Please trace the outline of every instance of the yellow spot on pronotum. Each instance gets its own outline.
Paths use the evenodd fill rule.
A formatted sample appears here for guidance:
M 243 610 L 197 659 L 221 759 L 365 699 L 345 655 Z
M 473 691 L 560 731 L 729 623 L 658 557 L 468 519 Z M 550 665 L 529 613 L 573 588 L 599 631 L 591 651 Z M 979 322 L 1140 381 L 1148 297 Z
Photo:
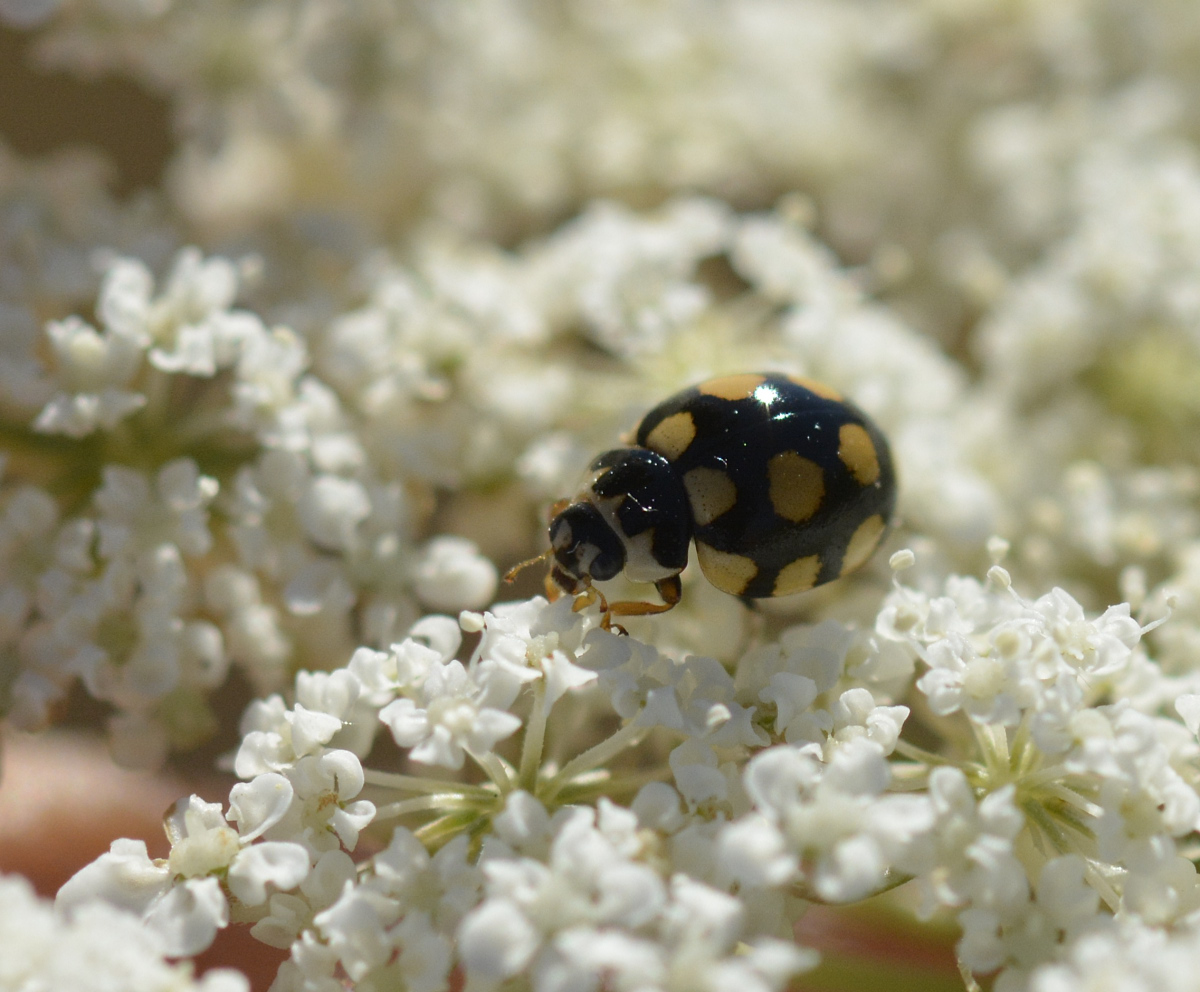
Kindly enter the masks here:
M 776 579 L 773 591 L 774 596 L 782 596 L 809 590 L 814 586 L 821 567 L 821 560 L 819 555 L 811 555 L 797 559 L 790 564 L 781 569 Z
M 882 515 L 876 514 L 864 520 L 855 531 L 847 545 L 840 574 L 845 575 L 859 568 L 871 555 L 877 546 L 885 530 L 885 525 Z
M 843 400 L 842 395 L 835 390 L 823 383 L 806 377 L 796 376 L 788 376 L 789 380 L 823 398 L 838 402 Z
M 686 473 L 682 478 L 691 506 L 693 518 L 698 525 L 707 525 L 733 507 L 737 500 L 737 488 L 727 473 L 717 469 L 706 467 L 698 467 Z
M 705 576 L 712 585 L 721 590 L 734 595 L 741 595 L 758 572 L 758 567 L 754 561 L 744 556 L 722 552 L 702 542 L 697 541 L 696 546 L 698 561 Z
M 823 471 L 819 465 L 794 451 L 786 451 L 773 456 L 768 463 L 769 498 L 776 513 L 787 520 L 798 523 L 806 521 L 820 508 L 825 492 Z
M 700 393 L 733 401 L 745 399 L 752 395 L 757 387 L 765 381 L 765 377 L 758 374 L 742 374 L 717 378 L 704 382 L 697 387 Z
M 687 450 L 696 435 L 696 426 L 691 414 L 685 411 L 666 417 L 647 434 L 646 446 L 669 460 L 675 460 Z
M 873 485 L 879 478 L 880 468 L 876 449 L 867 431 L 861 425 L 850 423 L 842 425 L 839 431 L 839 441 L 838 456 L 861 486 Z

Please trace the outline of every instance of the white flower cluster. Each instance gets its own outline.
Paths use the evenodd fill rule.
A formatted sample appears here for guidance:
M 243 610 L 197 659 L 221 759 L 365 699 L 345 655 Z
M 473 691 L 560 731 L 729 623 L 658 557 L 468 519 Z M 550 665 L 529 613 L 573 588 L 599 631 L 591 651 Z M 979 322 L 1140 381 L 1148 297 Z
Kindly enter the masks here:
M 261 693 L 279 689 L 295 667 L 322 668 L 360 643 L 384 647 L 426 607 L 445 610 L 482 607 L 496 591 L 496 569 L 468 538 L 439 536 L 417 543 L 438 507 L 496 553 L 518 555 L 524 548 L 496 535 L 517 507 L 567 492 L 589 458 L 629 424 L 645 390 L 665 391 L 740 362 L 816 375 L 844 389 L 893 428 L 898 457 L 925 481 L 904 494 L 910 519 L 956 540 L 992 529 L 996 496 L 962 452 L 942 450 L 938 419 L 950 416 L 965 389 L 959 372 L 925 340 L 864 298 L 824 248 L 783 214 L 738 217 L 709 200 L 681 200 L 645 217 L 612 205 L 597 207 L 555 235 L 507 257 L 434 239 L 412 266 L 376 265 L 368 300 L 305 339 L 235 304 L 255 265 L 182 250 L 160 288 L 141 261 L 110 257 L 95 306 L 97 327 L 75 316 L 46 324 L 44 364 L 34 392 L 9 391 L 9 403 L 26 409 L 33 434 L 62 438 L 59 458 L 69 501 L 39 486 L 10 485 L 7 499 L 3 638 L 19 662 L 8 711 L 21 727 L 41 726 L 74 681 L 116 709 L 110 728 L 117 755 L 125 763 L 155 765 L 170 749 L 191 747 L 211 730 L 207 699 L 237 665 Z M 762 305 L 777 311 L 753 352 L 741 345 L 734 315 L 701 273 L 703 259 L 720 254 L 751 288 L 737 306 Z M 591 358 L 599 345 L 613 360 L 612 390 L 596 392 Z M 0 358 L 1 381 L 20 381 L 36 352 Z M 511 497 L 486 509 L 473 491 L 501 482 Z M 679 635 L 699 648 L 708 635 L 684 630 Z
M 721 733 L 713 695 L 733 703 L 733 681 L 711 658 L 712 685 L 687 687 L 695 666 L 671 662 L 648 645 L 637 645 L 651 669 L 674 668 L 674 677 L 632 705 L 640 714 L 612 737 L 557 768 L 542 753 L 548 744 L 572 744 L 576 737 L 551 711 L 599 680 L 590 663 L 613 673 L 626 640 L 594 628 L 596 615 L 577 613 L 568 597 L 551 605 L 541 598 L 463 617 L 462 626 L 481 635 L 466 665 L 459 661 L 460 626 L 447 617 L 427 617 L 387 653 L 359 649 L 346 667 L 331 673 L 300 673 L 292 707 L 275 695 L 247 710 L 234 766 L 242 782 L 231 790 L 228 811 L 194 797 L 179 804 L 166 823 L 172 847 L 169 859 L 153 863 L 142 842 L 122 841 L 63 886 L 57 904 L 66 913 L 100 898 L 138 915 L 175 955 L 197 954 L 231 921 L 253 922 L 252 933 L 266 943 L 292 949 L 276 987 L 312 990 L 342 974 L 368 984 L 396 974 L 415 989 L 443 989 L 450 967 L 460 967 L 473 988 L 489 988 L 519 973 L 530 973 L 539 989 L 571 988 L 607 977 L 664 989 L 751 987 L 780 990 L 789 976 L 813 964 L 813 955 L 790 945 L 782 894 L 752 907 L 738 892 L 784 885 L 797 868 L 781 847 L 765 865 L 756 849 L 756 823 L 714 835 L 705 817 L 685 817 L 678 795 L 666 784 L 643 788 L 631 811 L 600 797 L 595 808 L 583 804 L 609 784 L 601 765 L 659 727 L 687 725 L 711 747 L 735 748 L 739 738 Z M 413 763 L 459 770 L 467 757 L 488 776 L 488 785 L 363 770 L 358 754 L 369 751 L 378 728 L 385 726 Z M 363 827 L 399 817 L 425 819 L 417 828 L 395 827 L 389 845 L 357 866 L 351 859 Z M 686 863 L 718 855 L 702 878 L 670 867 L 670 843 L 680 844 Z M 359 797 L 364 785 L 416 795 L 380 806 Z M 497 753 L 497 746 L 524 726 L 522 751 L 515 765 Z M 691 820 L 694 838 L 671 841 Z
M 367 615 L 362 629 L 385 642 L 394 624 L 407 625 L 417 613 L 416 598 L 443 609 L 483 605 L 496 589 L 496 569 L 464 538 L 436 538 L 415 548 L 403 478 L 378 472 L 330 389 L 308 373 L 309 355 L 301 339 L 233 306 L 240 276 L 232 262 L 184 250 L 160 291 L 141 262 L 116 257 L 109 263 L 96 306 L 99 329 L 73 316 L 46 327 L 49 362 L 32 391 L 21 355 L 0 357 L 4 381 L 25 383 L 5 397 L 15 407 L 30 407 L 33 434 L 58 435 L 79 443 L 61 453 L 65 500 L 15 478 L 3 498 L 3 642 L 19 664 L 9 686 L 8 716 L 22 727 L 40 727 L 75 679 L 116 710 L 110 728 L 117 757 L 127 764 L 157 765 L 171 746 L 191 747 L 211 731 L 206 695 L 226 681 L 230 663 L 240 665 L 263 692 L 280 686 L 295 660 L 348 650 L 360 637 L 351 620 L 355 608 Z M 83 512 L 68 516 L 63 506 L 83 504 Z
M 276 988 L 316 990 L 343 976 L 369 987 L 394 975 L 416 988 L 438 990 L 457 967 L 471 989 L 489 989 L 522 975 L 540 992 L 610 983 L 657 989 L 776 989 L 816 960 L 789 937 L 808 900 L 849 903 L 913 879 L 929 911 L 946 906 L 959 916 L 961 967 L 980 974 L 1000 973 L 997 988 L 1034 988 L 1090 961 L 1089 941 L 1120 923 L 1130 934 L 1184 923 L 1200 910 L 1200 880 L 1182 845 L 1200 826 L 1193 762 L 1200 753 L 1200 694 L 1172 696 L 1180 718 L 1140 709 L 1119 687 L 1137 682 L 1139 699 L 1163 699 L 1146 687 L 1159 673 L 1140 648 L 1142 629 L 1123 605 L 1092 618 L 1062 589 L 1030 602 L 1015 594 L 1006 571 L 994 565 L 987 583 L 952 578 L 939 596 L 896 585 L 868 635 L 832 621 L 794 627 L 743 655 L 734 675 L 713 658 L 674 655 L 597 627 L 595 610 L 577 611 L 571 598 L 519 602 L 459 619 L 428 616 L 388 652 L 361 649 L 335 673 L 300 673 L 291 707 L 275 695 L 247 710 L 228 809 L 191 797 L 168 818 L 171 856 L 152 863 L 142 842 L 121 841 L 59 892 L 63 911 L 101 898 L 134 913 L 177 954 L 197 953 L 229 922 L 250 922 L 259 940 L 291 951 Z M 910 709 L 888 700 L 914 676 L 926 713 L 959 748 L 959 758 L 922 751 L 901 737 Z M 362 767 L 382 727 L 415 765 L 458 772 L 470 758 L 485 784 Z M 617 731 L 595 744 L 580 732 L 579 707 L 602 701 L 621 718 Z M 399 819 L 388 845 L 356 863 L 351 859 L 362 833 Z M 667 755 L 648 782 L 626 755 Z M 463 630 L 478 641 L 462 662 Z M 629 794 L 628 808 L 605 797 Z
M 5 951 L 0 958 L 0 988 L 68 992 L 73 989 L 122 990 L 129 992 L 249 992 L 249 983 L 240 973 L 227 969 L 211 969 L 198 980 L 192 977 L 190 964 L 169 962 L 177 954 L 159 934 L 142 926 L 136 915 L 103 902 L 92 902 L 67 915 L 56 915 L 52 904 L 38 899 L 27 882 L 16 876 L 0 876 L 0 945 Z
M 1032 992 L 1065 992 L 1069 990 L 1092 992 L 1117 988 L 1138 992 L 1160 989 L 1169 992 L 1188 988 L 1197 954 L 1197 934 L 1194 926 L 1183 927 L 1171 932 L 1140 925 L 1134 921 L 1103 927 L 1077 942 L 1067 962 L 1043 967 L 1034 973 L 1030 986 Z
M 797 8 L 770 0 L 712 4 L 699 12 L 682 0 L 664 0 L 648 6 L 623 0 L 602 7 L 490 0 L 457 10 L 369 1 L 344 8 L 313 1 L 258 11 L 224 3 L 220 18 L 195 17 L 185 4 L 42 2 L 36 14 L 8 12 L 25 23 L 49 19 L 44 58 L 124 70 L 172 91 L 187 140 L 176 161 L 175 198 L 194 223 L 219 230 L 248 227 L 295 209 L 352 211 L 371 228 L 431 211 L 460 225 L 549 214 L 592 193 L 699 188 L 736 195 L 768 180 L 777 191 L 809 176 L 825 181 L 885 144 L 858 79 L 918 26 L 903 10 L 889 15 L 868 5 L 812 0 Z M 396 96 L 410 89 L 422 91 L 419 106 Z
M 720 888 L 677 872 L 664 881 L 661 870 L 647 861 L 656 840 L 652 831 L 639 830 L 638 814 L 602 800 L 596 810 L 569 807 L 553 818 L 526 793 L 515 793 L 480 856 L 485 898 L 464 918 L 459 934 L 459 952 L 471 987 L 486 988 L 526 971 L 537 989 L 596 987 L 602 980 L 616 986 L 658 989 L 781 989 L 789 977 L 813 964 L 815 956 L 780 938 L 761 933 L 746 903 Z
M 995 564 L 985 585 L 969 579 L 952 579 L 941 596 L 898 587 L 879 616 L 878 635 L 908 645 L 926 669 L 916 682 L 933 720 L 965 715 L 975 754 L 958 768 L 934 768 L 928 779 L 929 792 L 950 817 L 976 819 L 988 808 L 990 844 L 959 852 L 970 883 L 962 887 L 939 875 L 929 898 L 960 909 L 962 962 L 983 973 L 1005 965 L 1007 987 L 1021 987 L 1017 978 L 1051 955 L 1057 931 L 1067 945 L 1099 924 L 1096 907 L 1102 902 L 1121 918 L 1159 926 L 1181 921 L 1200 908 L 1200 879 L 1181 844 L 1200 827 L 1200 802 L 1194 769 L 1200 710 L 1145 654 L 1140 645 L 1143 630 L 1124 603 L 1093 619 L 1061 588 L 1030 602 L 1014 592 L 1007 571 Z M 961 824 L 942 823 L 935 836 L 957 840 L 963 833 Z M 932 758 L 912 748 L 908 753 L 920 762 Z M 975 813 L 974 794 L 987 794 Z

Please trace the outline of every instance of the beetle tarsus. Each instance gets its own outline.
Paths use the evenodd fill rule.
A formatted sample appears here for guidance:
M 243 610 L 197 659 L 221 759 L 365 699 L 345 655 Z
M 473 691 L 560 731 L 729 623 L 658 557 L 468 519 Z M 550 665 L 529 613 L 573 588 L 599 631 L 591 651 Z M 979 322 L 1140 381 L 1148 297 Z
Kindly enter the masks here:
M 682 591 L 680 579 L 677 575 L 655 582 L 656 589 L 664 601 L 660 604 L 643 601 L 619 601 L 606 605 L 602 625 L 603 629 L 616 629 L 621 633 L 627 633 L 624 628 L 612 623 L 613 616 L 636 616 L 657 614 L 669 611 L 680 602 Z

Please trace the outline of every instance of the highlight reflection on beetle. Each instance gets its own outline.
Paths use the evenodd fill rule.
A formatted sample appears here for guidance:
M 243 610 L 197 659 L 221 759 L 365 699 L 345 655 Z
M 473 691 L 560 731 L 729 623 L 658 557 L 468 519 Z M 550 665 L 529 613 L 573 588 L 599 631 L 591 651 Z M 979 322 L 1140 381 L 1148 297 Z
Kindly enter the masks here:
M 526 564 L 553 557 L 546 590 L 580 596 L 579 607 L 600 599 L 604 628 L 612 628 L 612 617 L 666 612 L 681 600 L 680 573 L 687 564 L 689 542 L 695 541 L 699 566 L 710 583 L 728 593 L 750 599 L 794 594 L 838 578 L 861 566 L 881 543 L 897 501 L 895 476 L 888 443 L 876 425 L 856 406 L 820 382 L 777 374 L 757 373 L 718 377 L 677 393 L 651 410 L 636 428 L 635 446 L 607 451 L 592 461 L 586 483 L 575 498 L 556 504 L 549 530 L 550 547 L 546 553 L 509 571 L 508 581 Z M 634 582 L 653 582 L 663 602 L 625 601 L 609 603 L 591 584 L 623 574 Z

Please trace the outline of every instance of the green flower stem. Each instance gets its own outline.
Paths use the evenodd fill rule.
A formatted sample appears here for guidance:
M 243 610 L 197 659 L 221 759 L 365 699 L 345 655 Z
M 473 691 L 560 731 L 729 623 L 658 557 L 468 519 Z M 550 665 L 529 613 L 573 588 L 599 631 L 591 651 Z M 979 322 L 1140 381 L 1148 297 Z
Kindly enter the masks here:
M 1102 810 L 1099 806 L 1073 790 L 1057 782 L 1048 784 L 1043 788 L 1051 795 L 1083 813 L 1088 817 L 1097 818 L 1101 815 Z
M 1096 865 L 1092 860 L 1088 859 L 1085 868 L 1085 875 L 1089 884 L 1099 895 L 1109 909 L 1115 914 L 1119 909 L 1121 900 L 1120 896 L 1107 877 Z
M 1011 762 L 1010 753 L 1006 730 L 1003 726 L 989 724 L 981 728 L 983 738 L 988 742 L 987 759 L 989 767 L 1007 773 L 1011 770 Z
M 366 784 L 395 790 L 422 793 L 457 793 L 467 796 L 472 795 L 480 799 L 494 798 L 497 794 L 495 789 L 489 786 L 481 786 L 450 781 L 364 769 Z
M 471 754 L 468 750 L 471 757 L 487 775 L 501 795 L 506 795 L 514 790 L 517 785 L 515 774 L 509 765 L 496 754 L 491 752 L 480 755 Z
M 540 796 L 544 802 L 552 802 L 563 788 L 580 775 L 606 763 L 623 750 L 638 745 L 649 730 L 631 722 L 619 730 L 613 735 L 572 759 L 554 777 L 548 781 Z
M 395 818 L 411 813 L 436 810 L 449 812 L 458 809 L 470 809 L 478 811 L 480 804 L 476 798 L 463 796 L 457 793 L 441 793 L 428 795 L 400 801 L 378 807 L 374 822 Z
M 1004 768 L 1004 776 L 1002 777 L 995 765 L 995 754 L 991 735 L 988 727 L 968 718 L 967 722 L 975 738 L 976 743 L 983 766 L 983 780 L 989 783 L 989 787 L 996 783 L 1007 780 L 1008 767 Z
M 1041 756 L 1040 748 L 1029 746 L 1030 728 L 1030 722 L 1029 715 L 1025 713 L 1014 734 L 1011 749 L 1011 764 L 1015 773 L 1019 776 L 1025 776 Z
M 455 811 L 425 824 L 413 832 L 415 837 L 431 851 L 438 849 L 448 840 L 480 821 L 480 814 L 476 809 L 464 811 Z
M 1038 827 L 1051 843 L 1059 854 L 1069 853 L 1070 847 L 1063 833 L 1041 804 L 1035 800 L 1030 800 L 1020 805 L 1022 810 L 1030 821 Z
M 567 805 L 578 802 L 593 802 L 600 797 L 611 797 L 633 793 L 645 785 L 654 782 L 666 781 L 671 775 L 670 768 L 661 768 L 644 772 L 625 775 L 613 776 L 606 773 L 592 778 L 577 778 L 559 788 L 556 794 L 556 800 L 563 805 Z
M 1095 832 L 1090 822 L 1093 818 L 1064 803 L 1061 803 L 1055 807 L 1047 806 L 1047 813 L 1058 823 L 1077 832 L 1089 840 L 1095 840 Z
M 920 764 L 933 766 L 944 765 L 956 765 L 953 760 L 922 749 L 899 738 L 895 745 L 895 753 Z
M 1042 788 L 1067 776 L 1069 772 L 1063 764 L 1055 764 L 1029 773 L 1021 778 L 1021 786 L 1026 791 Z
M 533 685 L 534 697 L 532 708 L 526 725 L 520 761 L 519 783 L 522 788 L 531 793 L 536 791 L 537 778 L 543 754 L 548 712 L 546 705 L 546 694 L 545 679 L 541 678 Z

